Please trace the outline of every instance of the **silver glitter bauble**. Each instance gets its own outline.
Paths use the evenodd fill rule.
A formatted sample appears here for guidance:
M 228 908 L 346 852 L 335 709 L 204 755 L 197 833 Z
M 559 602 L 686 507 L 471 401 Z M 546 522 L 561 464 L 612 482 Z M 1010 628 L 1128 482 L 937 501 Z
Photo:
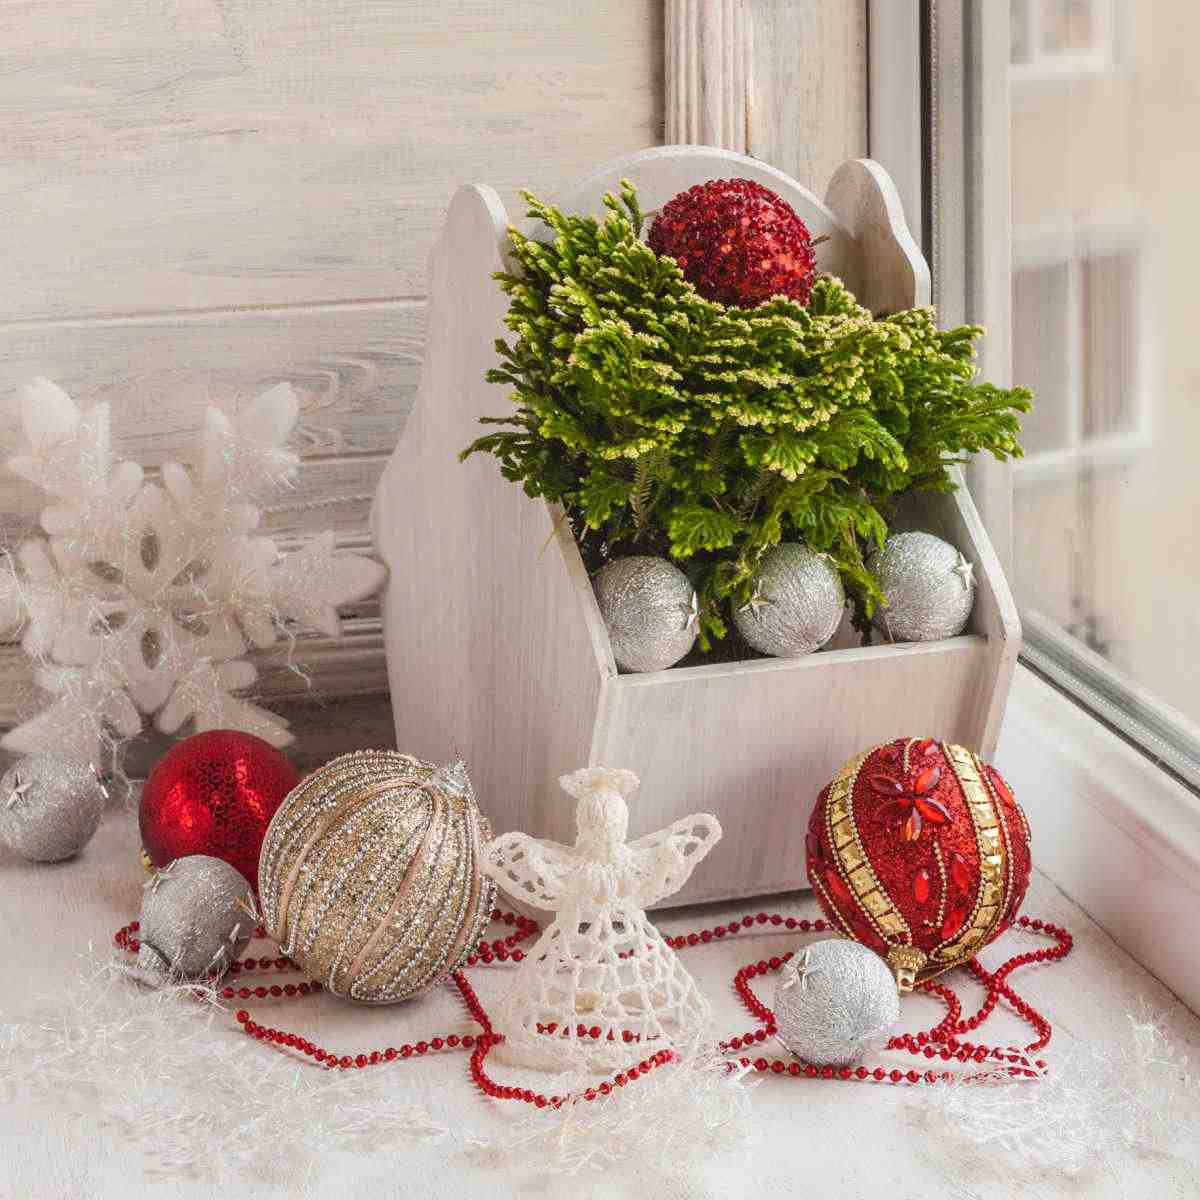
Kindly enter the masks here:
M 782 543 L 767 552 L 762 559 L 753 597 L 748 604 L 734 611 L 735 624 L 747 642 L 761 653 L 781 657 L 798 657 L 816 650 L 831 638 L 840 622 L 845 603 L 845 594 L 838 572 L 825 557 L 797 543 Z
M 246 949 L 257 923 L 254 896 L 249 882 L 237 869 L 221 859 L 205 855 L 191 855 L 176 859 L 159 869 L 145 885 L 139 924 L 138 966 L 142 971 L 171 978 L 194 979 L 220 974 Z
M 100 823 L 107 794 L 97 774 L 90 764 L 51 754 L 37 754 L 22 759 L 7 770 L 0 781 L 0 838 L 20 857 L 39 862 L 56 862 L 74 856 L 90 841 Z
M 651 556 L 634 556 L 611 561 L 597 574 L 593 584 L 600 613 L 606 624 L 615 661 L 622 670 L 637 672 L 664 670 L 683 658 L 692 648 L 698 635 L 699 611 L 697 595 L 686 575 L 665 559 Z
M 396 1003 L 446 978 L 474 954 L 491 916 L 496 886 L 481 870 L 482 849 L 493 837 L 490 824 L 480 812 L 462 762 L 442 767 L 392 751 L 359 751 L 334 759 L 294 788 L 272 818 L 259 858 L 259 886 L 265 928 L 291 958 L 338 996 L 368 1004 Z
M 891 536 L 883 548 L 872 556 L 868 565 L 878 578 L 886 600 L 876 611 L 875 623 L 891 640 L 897 642 L 926 641 L 955 636 L 964 630 L 970 618 L 975 596 L 973 566 L 954 546 L 930 533 L 906 532 Z
M 835 938 L 813 943 L 797 950 L 782 971 L 773 1003 L 778 1038 L 793 1055 L 813 1065 L 844 1066 L 859 1060 L 869 1045 L 899 1020 L 899 997 L 895 977 L 886 962 L 872 950 L 856 942 Z

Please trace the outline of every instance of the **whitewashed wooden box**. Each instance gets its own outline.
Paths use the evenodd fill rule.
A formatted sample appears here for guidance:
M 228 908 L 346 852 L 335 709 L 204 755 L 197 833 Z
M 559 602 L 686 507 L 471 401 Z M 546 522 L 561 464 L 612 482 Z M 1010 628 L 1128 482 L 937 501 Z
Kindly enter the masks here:
M 769 893 L 805 887 L 804 828 L 816 795 L 847 756 L 899 735 L 936 736 L 992 754 L 1019 644 L 1019 626 L 1010 592 L 968 494 L 922 497 L 903 522 L 948 536 L 976 564 L 977 600 L 969 633 L 939 642 L 822 651 L 801 659 L 770 659 L 619 675 L 586 572 L 571 534 L 555 509 L 502 478 L 495 459 L 480 454 L 459 465 L 456 455 L 480 433 L 478 417 L 508 412 L 505 391 L 484 381 L 507 302 L 490 275 L 505 263 L 508 214 L 493 189 L 475 184 L 457 191 L 430 261 L 429 333 L 418 399 L 380 484 L 371 517 L 376 546 L 391 571 L 382 609 L 398 747 L 430 759 L 465 756 L 483 807 L 499 832 L 515 828 L 572 841 L 574 804 L 558 790 L 557 776 L 586 763 L 628 767 L 640 774 L 643 788 L 631 804 L 631 834 L 641 835 L 691 811 L 713 811 L 726 831 L 720 845 L 671 904 Z M 881 167 L 864 159 L 845 162 L 831 180 L 824 203 L 785 175 L 753 159 L 705 147 L 663 147 L 610 163 L 556 201 L 569 210 L 602 212 L 601 197 L 628 177 L 648 212 L 694 182 L 739 176 L 756 179 L 788 199 L 815 236 L 828 235 L 818 259 L 877 314 L 929 302 L 929 272 L 907 229 L 894 187 Z

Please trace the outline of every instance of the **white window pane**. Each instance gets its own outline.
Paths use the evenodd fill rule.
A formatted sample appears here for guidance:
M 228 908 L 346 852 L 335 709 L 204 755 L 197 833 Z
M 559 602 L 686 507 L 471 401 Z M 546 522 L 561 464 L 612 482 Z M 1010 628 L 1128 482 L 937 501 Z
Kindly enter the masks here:
M 1023 63 L 1054 64 L 1052 84 L 1015 64 L 1012 71 L 1013 377 L 1037 391 L 1038 410 L 1026 424 L 1027 459 L 1014 470 L 1014 586 L 1033 653 L 1052 649 L 1061 664 L 1075 658 L 1076 674 L 1131 709 L 1143 705 L 1173 727 L 1182 748 L 1200 739 L 1200 503 L 1200 336 L 1194 311 L 1200 247 L 1194 202 L 1200 182 L 1200 90 L 1192 86 L 1194 49 L 1200 42 L 1200 6 L 1180 0 L 1154 0 L 1115 6 L 1097 0 L 1030 0 L 1013 6 L 1013 44 L 1028 48 Z

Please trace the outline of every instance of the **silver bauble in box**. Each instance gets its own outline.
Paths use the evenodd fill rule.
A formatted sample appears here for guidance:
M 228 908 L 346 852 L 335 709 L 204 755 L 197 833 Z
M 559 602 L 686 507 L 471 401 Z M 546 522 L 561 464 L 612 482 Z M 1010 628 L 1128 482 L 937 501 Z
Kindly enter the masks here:
M 335 994 L 360 1003 L 385 1004 L 401 1001 L 456 971 L 475 950 L 490 919 L 496 887 L 481 871 L 482 847 L 493 838 L 490 824 L 479 810 L 462 762 L 443 767 L 391 751 L 360 751 L 335 758 L 291 791 L 271 820 L 259 859 L 259 890 L 265 927 L 288 955 Z
M 101 822 L 107 794 L 96 772 L 90 764 L 51 754 L 36 754 L 22 759 L 9 768 L 0 780 L 0 838 L 20 857 L 39 862 L 55 862 L 75 856 L 90 840 Z
M 812 943 L 797 950 L 782 970 L 773 1005 L 778 1038 L 793 1055 L 813 1065 L 845 1066 L 859 1060 L 866 1049 L 899 1020 L 899 996 L 895 979 L 888 964 L 872 950 L 856 942 L 835 938 Z
M 686 575 L 666 559 L 650 556 L 633 556 L 614 560 L 600 570 L 593 583 L 599 609 L 606 624 L 615 661 L 621 669 L 633 672 L 664 670 L 683 658 L 692 648 L 698 635 L 699 613 L 697 594 Z
M 894 642 L 927 641 L 956 636 L 966 628 L 974 604 L 975 590 L 972 564 L 951 544 L 927 532 L 904 532 L 889 537 L 884 547 L 871 557 L 868 566 L 878 577 L 886 602 L 878 607 L 873 621 Z
M 840 622 L 845 603 L 845 595 L 839 574 L 827 558 L 798 543 L 781 543 L 763 555 L 752 601 L 733 612 L 735 624 L 747 642 L 761 653 L 781 657 L 798 657 L 816 650 L 831 638 Z
M 138 968 L 145 973 L 166 978 L 192 980 L 223 973 L 246 948 L 256 927 L 256 908 L 250 883 L 238 870 L 223 860 L 207 855 L 188 855 L 174 860 L 158 870 L 145 885 L 139 924 Z

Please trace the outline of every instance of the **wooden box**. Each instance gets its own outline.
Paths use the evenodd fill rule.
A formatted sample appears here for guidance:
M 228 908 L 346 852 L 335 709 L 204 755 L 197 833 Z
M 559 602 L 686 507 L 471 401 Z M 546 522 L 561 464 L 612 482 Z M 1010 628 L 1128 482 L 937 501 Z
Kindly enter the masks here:
M 506 393 L 484 380 L 507 303 L 491 276 L 505 262 L 508 215 L 494 190 L 470 185 L 457 191 L 430 261 L 429 334 L 418 400 L 379 487 L 371 519 L 377 547 L 391 572 L 382 610 L 398 747 L 431 759 L 465 756 L 483 808 L 499 831 L 518 829 L 571 842 L 574 805 L 557 787 L 558 775 L 588 763 L 627 767 L 641 775 L 643 789 L 631 802 L 631 835 L 641 835 L 691 811 L 713 811 L 725 827 L 723 841 L 672 903 L 761 894 L 805 887 L 804 830 L 815 796 L 848 756 L 898 735 L 937 736 L 992 754 L 1019 644 L 1019 627 L 1009 590 L 967 492 L 921 498 L 903 522 L 946 535 L 976 564 L 977 598 L 970 632 L 945 641 L 823 651 L 800 659 L 770 659 L 619 675 L 577 546 L 555 509 L 502 478 L 495 460 L 479 454 L 460 466 L 455 456 L 479 434 L 478 417 L 506 413 Z M 818 259 L 877 313 L 929 302 L 929 272 L 908 232 L 892 182 L 876 163 L 848 161 L 835 172 L 823 203 L 784 174 L 749 158 L 705 147 L 663 147 L 611 163 L 556 201 L 569 210 L 601 212 L 601 195 L 632 178 L 647 212 L 694 182 L 749 176 L 784 196 L 816 236 L 829 235 Z

